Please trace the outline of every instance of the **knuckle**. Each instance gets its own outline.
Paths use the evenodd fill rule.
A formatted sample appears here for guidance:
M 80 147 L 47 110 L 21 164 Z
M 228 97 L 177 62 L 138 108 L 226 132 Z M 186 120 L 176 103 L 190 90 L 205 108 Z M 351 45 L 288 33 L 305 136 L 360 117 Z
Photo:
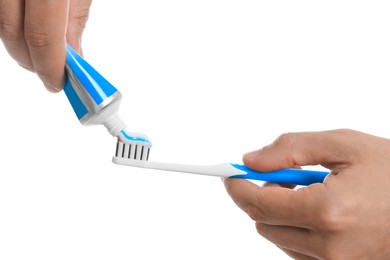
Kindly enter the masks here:
M 319 256 L 323 259 L 329 259 L 333 260 L 344 259 L 355 259 L 355 252 L 348 251 L 345 247 L 345 234 L 357 224 L 357 218 L 355 214 L 356 210 L 357 204 L 342 198 L 332 199 L 322 205 L 317 211 L 315 217 L 318 224 L 317 228 L 320 232 L 318 238 L 321 245 L 318 249 Z
M 296 138 L 297 134 L 298 133 L 283 133 L 285 134 L 281 134 L 275 141 L 275 144 L 278 145 L 286 146 L 290 147 L 294 142 Z
M 25 38 L 27 43 L 32 50 L 39 53 L 43 53 L 53 44 L 53 40 L 51 36 L 46 32 L 42 30 L 34 28 L 30 28 L 25 30 Z
M 266 204 L 264 203 L 264 199 L 260 194 L 256 194 L 258 195 L 253 199 L 252 203 L 248 204 L 245 209 L 245 211 L 252 220 L 257 221 L 261 221 L 259 222 L 265 221 L 269 218 L 268 216 L 269 214 L 266 209 L 260 206 Z
M 1 38 L 7 41 L 14 42 L 18 41 L 23 38 L 23 34 L 19 27 L 15 25 L 8 23 L 4 21 L 0 21 L 0 38 Z
M 325 205 L 319 212 L 317 217 L 320 225 L 324 231 L 331 233 L 339 233 L 343 231 L 347 228 L 348 218 L 345 208 L 342 207 L 337 205 Z
M 88 1 L 84 7 L 80 8 L 75 12 L 71 12 L 70 15 L 69 19 L 71 19 L 73 23 L 80 27 L 81 28 L 85 28 L 87 22 L 89 18 L 89 7 L 91 3 L 91 1 Z
M 304 155 L 297 152 L 296 150 L 298 139 L 300 134 L 298 133 L 291 132 L 289 133 L 285 133 L 281 135 L 274 141 L 273 146 L 280 147 L 289 152 L 290 156 L 287 160 L 289 164 L 296 164 L 299 162 L 305 161 L 305 157 Z
M 258 208 L 252 205 L 250 205 L 246 207 L 245 211 L 250 218 L 255 221 L 259 221 L 264 220 L 264 215 L 262 211 Z
M 87 12 L 82 12 L 82 13 L 78 15 L 73 17 L 74 21 L 75 20 L 77 25 L 82 28 L 85 28 L 89 17 L 89 13 Z
M 280 135 L 279 135 L 277 139 L 276 138 L 275 143 L 280 143 L 286 140 L 286 137 L 287 139 L 290 133 L 284 133 Z

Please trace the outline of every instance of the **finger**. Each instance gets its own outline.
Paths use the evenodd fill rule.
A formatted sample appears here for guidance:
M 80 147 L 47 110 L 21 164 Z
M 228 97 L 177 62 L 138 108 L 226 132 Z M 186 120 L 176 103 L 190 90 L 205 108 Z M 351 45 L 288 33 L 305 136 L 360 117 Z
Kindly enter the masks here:
M 270 145 L 265 147 L 260 150 L 245 154 L 243 159 L 245 164 L 251 168 L 262 171 L 270 171 L 285 168 L 296 167 L 294 166 L 316 165 L 320 164 L 326 167 L 331 168 L 348 165 L 358 158 L 358 150 L 352 145 L 361 133 L 349 130 L 335 130 L 333 131 L 295 133 L 291 133 L 282 135 L 274 142 Z
M 89 16 L 89 12 L 92 0 L 70 0 L 69 12 L 67 32 L 66 35 L 67 41 L 76 51 L 82 55 L 82 36 Z
M 65 38 L 68 14 L 68 8 L 69 0 L 30 0 L 26 1 L 25 14 L 25 36 L 34 68 L 36 72 L 43 82 L 47 89 L 54 92 L 58 92 L 63 88 L 65 80 L 65 57 L 66 53 L 65 48 L 66 43 Z
M 293 189 L 297 186 L 296 185 L 279 183 L 265 182 L 263 185 L 262 183 L 262 187 L 281 187 L 291 189 Z
M 292 251 L 299 254 L 311 257 L 315 257 L 315 253 L 312 252 L 317 252 L 319 246 L 317 241 L 311 230 L 294 227 L 286 226 L 276 226 L 264 224 L 260 222 L 256 222 L 256 228 L 259 234 L 265 238 L 279 247 L 288 250 Z
M 318 220 L 315 216 L 319 206 L 326 198 L 325 185 L 315 184 L 308 187 L 295 190 L 279 187 L 261 187 L 246 180 L 238 179 L 225 179 L 224 183 L 228 193 L 236 204 L 255 221 L 259 221 L 266 224 L 292 226 L 311 229 L 315 229 L 318 224 Z
M 3 42 L 5 47 L 12 58 L 21 66 L 29 70 L 33 71 L 33 67 L 28 48 L 27 44 L 24 37 L 24 11 L 25 7 L 24 0 L 2 0 L 0 3 L 0 37 Z

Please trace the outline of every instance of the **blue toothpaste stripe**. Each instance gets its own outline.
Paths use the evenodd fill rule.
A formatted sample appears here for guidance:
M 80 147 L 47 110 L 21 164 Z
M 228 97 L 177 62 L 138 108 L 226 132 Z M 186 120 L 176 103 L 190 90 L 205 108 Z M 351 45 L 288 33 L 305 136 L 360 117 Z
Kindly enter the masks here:
M 126 139 L 133 141 L 137 141 L 142 142 L 149 143 L 149 140 L 146 139 L 138 136 L 132 136 L 126 133 L 126 131 L 122 130 L 121 132 Z

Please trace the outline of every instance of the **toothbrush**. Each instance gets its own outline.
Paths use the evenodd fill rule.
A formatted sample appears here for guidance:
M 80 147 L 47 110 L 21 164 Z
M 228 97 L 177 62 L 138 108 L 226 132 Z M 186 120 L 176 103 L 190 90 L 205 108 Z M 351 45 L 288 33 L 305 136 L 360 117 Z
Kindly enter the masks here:
M 137 155 L 136 159 L 147 159 L 152 144 L 148 137 L 137 133 L 127 132 L 125 123 L 121 119 L 118 114 L 119 107 L 122 96 L 120 92 L 100 74 L 74 50 L 68 44 L 66 47 L 66 65 L 67 79 L 64 87 L 64 91 L 75 113 L 81 124 L 86 126 L 93 125 L 104 125 L 110 134 L 122 142 L 124 146 L 131 149 Z
M 212 165 L 199 165 L 179 164 L 162 162 L 150 161 L 149 162 L 147 157 L 142 160 L 138 159 L 134 153 L 128 149 L 128 146 L 118 141 L 116 149 L 115 156 L 111 159 L 115 163 L 121 165 L 145 168 L 159 170 L 181 172 L 196 174 L 229 178 L 237 178 L 263 181 L 287 184 L 301 185 L 305 186 L 316 183 L 322 183 L 329 172 L 300 169 L 294 169 L 290 168 L 269 172 L 261 172 L 253 170 L 244 165 L 228 163 Z
M 221 177 L 240 178 L 298 185 L 309 185 L 313 183 L 323 182 L 328 172 L 306 170 L 290 169 L 284 169 L 272 172 L 260 172 L 250 169 L 244 165 L 234 164 L 229 163 L 209 166 L 177 164 L 149 161 L 149 155 L 152 144 L 148 137 L 142 134 L 130 132 L 126 130 L 126 125 L 121 119 L 118 114 L 119 107 L 122 96 L 120 92 L 101 75 L 86 61 L 75 51 L 67 44 L 66 51 L 66 67 L 67 77 L 64 91 L 75 113 L 81 124 L 86 126 L 93 125 L 104 125 L 112 136 L 118 137 L 116 153 L 112 160 L 114 163 L 123 165 L 170 171 L 175 171 Z

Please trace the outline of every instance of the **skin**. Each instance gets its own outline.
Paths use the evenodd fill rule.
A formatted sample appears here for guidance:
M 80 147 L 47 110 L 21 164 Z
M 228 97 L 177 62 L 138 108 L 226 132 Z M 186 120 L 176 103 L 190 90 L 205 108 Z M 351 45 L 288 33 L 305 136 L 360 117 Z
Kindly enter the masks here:
M 0 36 L 10 56 L 22 67 L 36 73 L 42 81 L 45 87 L 52 92 L 58 92 L 62 90 L 65 82 L 65 59 L 66 55 L 65 48 L 67 42 L 77 51 L 81 54 L 81 38 L 88 18 L 89 10 L 92 0 L 0 0 Z
M 240 179 L 228 179 L 224 180 L 225 187 L 235 203 L 255 221 L 257 232 L 277 246 L 287 254 L 296 259 L 390 259 L 390 140 L 351 130 L 333 130 L 335 131 L 294 133 L 284 134 L 270 145 L 258 150 L 245 154 L 243 158 L 244 162 L 248 167 L 262 171 L 270 171 L 285 168 L 319 164 L 331 170 L 331 174 L 326 178 L 323 184 L 316 184 L 295 189 L 273 185 L 261 187 L 251 182 Z

